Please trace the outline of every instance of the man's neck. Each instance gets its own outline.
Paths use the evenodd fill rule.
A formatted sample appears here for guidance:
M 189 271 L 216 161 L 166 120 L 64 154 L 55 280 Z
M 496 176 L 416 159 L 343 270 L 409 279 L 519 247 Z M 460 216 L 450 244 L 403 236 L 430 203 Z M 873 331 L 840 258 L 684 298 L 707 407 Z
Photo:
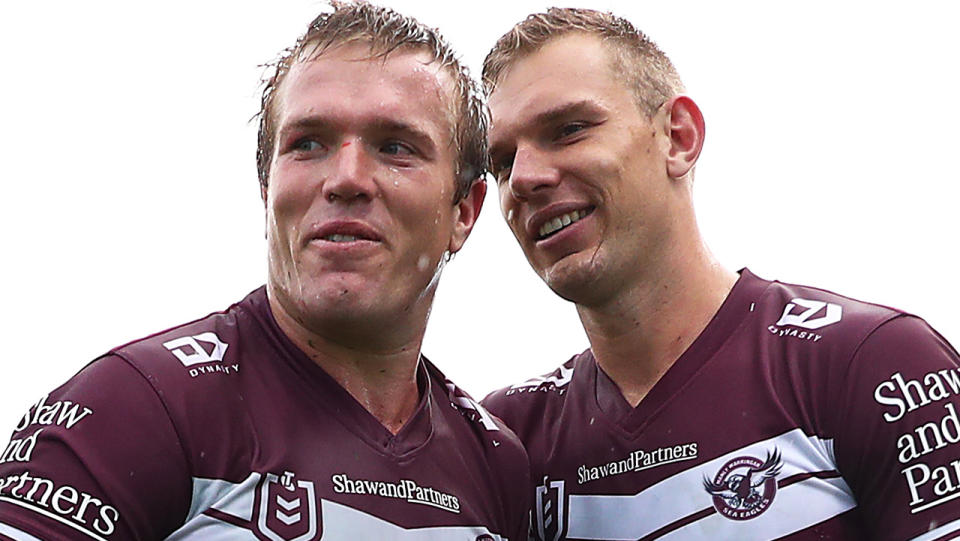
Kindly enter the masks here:
M 291 341 L 338 383 L 391 433 L 397 434 L 415 412 L 419 398 L 417 371 L 423 332 L 412 332 L 407 340 L 396 340 L 386 345 L 382 340 L 382 332 L 368 340 L 341 341 L 337 332 L 327 336 L 311 331 L 299 323 L 282 309 L 271 302 L 271 309 L 278 326 Z
M 702 332 L 723 303 L 737 279 L 737 274 L 721 267 L 703 245 L 698 245 L 689 255 L 674 258 L 671 262 L 618 293 L 616 298 L 601 306 L 590 307 L 578 306 L 578 311 L 598 364 L 618 386 L 627 402 L 635 407 L 663 375 Z

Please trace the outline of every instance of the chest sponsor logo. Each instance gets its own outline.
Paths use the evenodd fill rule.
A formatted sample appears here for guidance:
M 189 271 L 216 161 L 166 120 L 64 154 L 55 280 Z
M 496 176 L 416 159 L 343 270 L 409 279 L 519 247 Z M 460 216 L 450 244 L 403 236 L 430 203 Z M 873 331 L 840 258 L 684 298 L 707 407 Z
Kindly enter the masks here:
M 698 443 L 689 443 L 687 444 L 658 448 L 648 451 L 640 449 L 633 451 L 625 458 L 596 466 L 581 465 L 578 469 L 578 483 L 580 484 L 626 473 L 640 471 L 671 463 L 694 459 L 698 457 Z
M 754 518 L 768 509 L 772 503 L 777 491 L 777 478 L 783 466 L 779 451 L 775 448 L 773 452 L 768 452 L 764 460 L 749 456 L 737 457 L 725 463 L 712 479 L 704 477 L 704 488 L 712 497 L 714 508 L 723 516 L 732 520 L 746 520 Z
M 404 479 L 397 482 L 391 482 L 378 480 L 352 479 L 345 473 L 332 475 L 333 490 L 336 494 L 374 495 L 381 497 L 398 499 L 417 504 L 427 505 L 454 513 L 460 513 L 461 504 L 459 498 L 452 494 L 442 492 L 433 488 L 419 485 L 416 481 Z
M 312 481 L 297 480 L 294 473 L 287 471 L 281 476 L 268 473 L 262 478 L 258 496 L 257 532 L 270 541 L 312 541 L 320 538 L 322 534 L 322 526 L 320 522 L 315 487 Z
M 236 373 L 239 368 L 238 364 L 224 364 L 223 359 L 230 344 L 224 343 L 214 332 L 206 332 L 195 335 L 177 338 L 163 343 L 164 347 L 170 351 L 184 366 L 189 368 L 191 377 L 207 374 L 218 373 L 225 374 Z
M 537 532 L 541 541 L 559 541 L 565 535 L 566 519 L 566 498 L 563 480 L 551 480 L 544 476 L 543 484 L 537 487 L 535 493 L 535 518 Z

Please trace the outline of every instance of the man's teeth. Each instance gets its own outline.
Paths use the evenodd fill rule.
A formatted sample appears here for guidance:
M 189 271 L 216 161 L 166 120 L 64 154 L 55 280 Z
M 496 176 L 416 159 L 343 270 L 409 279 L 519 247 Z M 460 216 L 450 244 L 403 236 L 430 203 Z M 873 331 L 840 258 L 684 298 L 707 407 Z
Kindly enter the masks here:
M 542 238 L 555 232 L 567 226 L 580 220 L 588 214 L 585 210 L 577 210 L 561 215 L 550 220 L 543 224 L 539 230 L 539 237 Z
M 333 234 L 322 237 L 326 240 L 334 242 L 350 242 L 354 241 L 358 239 L 358 237 L 352 235 L 334 234 Z

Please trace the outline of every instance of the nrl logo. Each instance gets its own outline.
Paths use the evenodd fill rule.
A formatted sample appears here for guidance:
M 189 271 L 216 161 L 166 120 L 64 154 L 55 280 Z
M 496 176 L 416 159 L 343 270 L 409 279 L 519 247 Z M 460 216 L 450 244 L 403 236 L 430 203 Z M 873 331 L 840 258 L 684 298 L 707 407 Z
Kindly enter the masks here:
M 260 534 L 271 541 L 312 541 L 318 539 L 322 532 L 319 521 L 314 483 L 310 481 L 296 481 L 294 473 L 288 471 L 279 477 L 274 474 L 266 474 L 261 482 L 259 493 L 259 510 L 257 528 Z
M 747 520 L 758 516 L 770 507 L 777 491 L 777 476 L 783 467 L 779 450 L 775 448 L 772 453 L 768 452 L 765 461 L 749 456 L 735 458 L 726 463 L 718 472 L 712 480 L 704 476 L 704 488 L 712 496 L 714 508 L 722 515 L 733 520 Z
M 536 514 L 536 525 L 541 541 L 559 541 L 564 536 L 565 501 L 564 484 L 563 480 L 550 481 L 544 476 L 543 485 L 537 487 L 535 496 Z

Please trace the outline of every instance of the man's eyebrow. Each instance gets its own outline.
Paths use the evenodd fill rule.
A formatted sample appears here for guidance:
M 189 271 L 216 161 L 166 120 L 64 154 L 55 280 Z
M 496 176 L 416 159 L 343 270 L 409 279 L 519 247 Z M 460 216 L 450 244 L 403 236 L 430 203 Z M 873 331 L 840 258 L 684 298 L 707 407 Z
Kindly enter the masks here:
M 529 126 L 536 127 L 555 123 L 560 120 L 565 119 L 578 114 L 587 114 L 596 115 L 601 113 L 605 110 L 593 100 L 587 99 L 578 101 L 562 103 L 545 110 L 537 113 L 530 118 L 524 121 L 524 127 Z M 490 155 L 496 155 L 504 151 L 501 141 L 493 140 L 488 151 Z
M 374 132 L 382 134 L 394 134 L 401 135 L 409 139 L 426 155 L 431 156 L 438 150 L 437 146 L 442 144 L 442 141 L 437 141 L 435 137 L 431 135 L 430 131 L 419 124 L 391 118 L 377 118 L 370 123 L 370 127 Z M 448 133 L 444 131 L 440 135 Z
M 574 114 L 581 113 L 589 113 L 596 114 L 603 111 L 602 107 L 593 100 L 585 99 L 580 101 L 563 103 L 540 112 L 533 116 L 532 123 L 539 124 L 554 122 Z
M 432 138 L 427 131 L 416 124 L 394 119 L 383 118 L 374 120 L 370 125 L 376 130 L 385 132 L 406 133 L 418 138 L 430 140 Z
M 284 124 L 279 129 L 278 134 L 285 134 L 290 132 L 294 132 L 322 128 L 328 128 L 333 125 L 330 121 L 318 116 L 305 116 Z

